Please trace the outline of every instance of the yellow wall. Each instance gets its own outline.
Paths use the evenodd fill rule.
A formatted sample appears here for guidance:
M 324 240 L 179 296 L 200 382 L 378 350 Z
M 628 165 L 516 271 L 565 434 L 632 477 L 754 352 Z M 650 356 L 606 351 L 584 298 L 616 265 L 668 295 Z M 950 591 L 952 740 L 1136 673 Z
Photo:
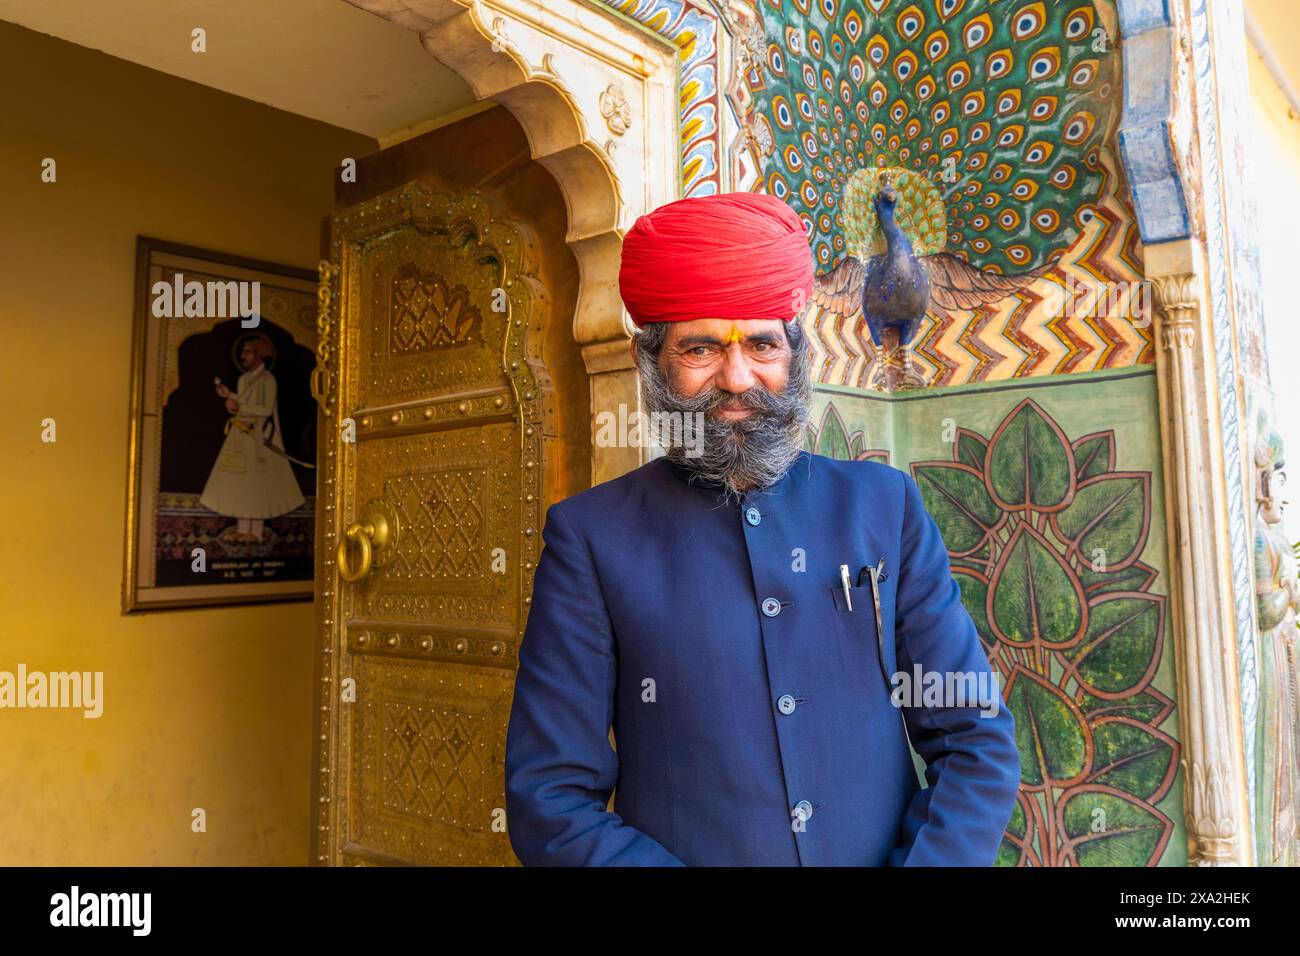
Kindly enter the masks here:
M 1261 293 L 1276 420 L 1291 460 L 1300 457 L 1300 377 L 1295 374 L 1296 361 L 1300 358 L 1300 324 L 1296 323 L 1293 291 L 1296 224 L 1300 216 L 1300 121 L 1255 49 L 1248 49 L 1248 63 L 1256 136 L 1251 142 L 1251 161 L 1257 205 L 1258 245 L 1261 277 Z M 1292 464 L 1290 498 L 1298 508 L 1296 467 Z M 1293 533 L 1300 528 L 1300 520 L 1293 513 L 1286 522 Z
M 317 261 L 319 223 L 332 204 L 332 169 L 343 156 L 364 156 L 377 148 L 370 139 L 165 75 L 0 22 L 0 89 L 5 90 L 0 130 L 0 326 L 4 341 L 0 391 L 0 496 L 7 517 L 0 554 L 0 669 L 104 671 L 104 715 L 96 720 L 68 710 L 0 710 L 0 864 L 300 864 L 307 859 L 313 678 L 312 610 L 309 603 L 120 615 L 135 238 L 141 234 L 308 268 Z M 57 184 L 39 182 L 44 157 L 57 159 Z M 57 420 L 57 444 L 40 442 L 40 421 Z M 207 833 L 191 833 L 191 810 L 207 810 Z

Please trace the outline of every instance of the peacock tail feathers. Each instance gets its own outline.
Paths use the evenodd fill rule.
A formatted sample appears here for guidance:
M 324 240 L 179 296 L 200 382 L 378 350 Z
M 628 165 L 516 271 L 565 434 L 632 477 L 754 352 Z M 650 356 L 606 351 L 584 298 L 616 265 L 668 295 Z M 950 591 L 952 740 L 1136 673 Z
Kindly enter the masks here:
M 849 175 L 841 201 L 841 217 L 848 253 L 860 259 L 884 253 L 886 245 L 873 202 L 886 180 L 895 188 L 898 198 L 894 213 L 896 222 L 912 243 L 914 254 L 920 256 L 935 254 L 943 250 L 947 239 L 947 229 L 945 205 L 939 190 L 924 174 L 898 167 L 856 169 Z
M 941 249 L 983 271 L 1008 275 L 1037 270 L 1069 247 L 1079 233 L 1105 179 L 1098 151 L 1117 113 L 1118 58 L 1105 27 L 1112 15 L 1102 0 L 765 0 L 760 6 L 767 49 L 762 87 L 755 92 L 755 118 L 773 149 L 762 159 L 766 190 L 788 201 L 806 222 L 818 272 L 827 273 L 851 254 L 878 248 L 875 214 L 867 199 L 875 185 L 862 171 L 892 170 L 913 219 L 905 229 L 921 256 Z M 932 234 L 940 222 L 947 231 L 941 243 Z

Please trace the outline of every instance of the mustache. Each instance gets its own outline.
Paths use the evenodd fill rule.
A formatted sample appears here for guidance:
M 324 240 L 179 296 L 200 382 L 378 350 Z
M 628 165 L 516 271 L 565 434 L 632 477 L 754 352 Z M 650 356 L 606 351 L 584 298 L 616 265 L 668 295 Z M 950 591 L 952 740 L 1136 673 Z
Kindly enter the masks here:
M 785 411 L 787 403 L 761 383 L 756 383 L 744 392 L 730 392 L 715 385 L 710 386 L 691 396 L 683 396 L 668 384 L 665 389 L 679 412 L 711 412 L 726 408 L 737 409 L 751 409 L 772 414 Z

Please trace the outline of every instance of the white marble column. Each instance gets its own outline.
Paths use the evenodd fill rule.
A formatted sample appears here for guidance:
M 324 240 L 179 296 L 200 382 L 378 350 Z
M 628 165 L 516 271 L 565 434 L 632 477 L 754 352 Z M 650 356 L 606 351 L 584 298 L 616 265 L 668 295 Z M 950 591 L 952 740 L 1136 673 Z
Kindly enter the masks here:
M 1228 525 L 1218 403 L 1214 394 L 1214 345 L 1204 304 L 1205 271 L 1195 239 L 1149 246 L 1146 251 L 1147 273 L 1154 289 L 1157 357 L 1165 470 L 1173 629 L 1181 730 L 1189 861 L 1192 865 L 1249 865 L 1253 860 L 1238 677 Z

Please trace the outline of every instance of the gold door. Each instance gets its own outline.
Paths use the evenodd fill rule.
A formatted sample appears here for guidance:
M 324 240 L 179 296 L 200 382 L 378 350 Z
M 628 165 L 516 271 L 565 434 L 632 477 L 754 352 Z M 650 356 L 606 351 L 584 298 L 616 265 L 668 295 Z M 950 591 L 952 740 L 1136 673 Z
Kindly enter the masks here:
M 315 384 L 323 405 L 322 505 L 317 534 L 319 623 L 322 636 L 317 699 L 315 862 L 337 864 L 513 865 L 505 825 L 503 769 L 506 725 L 545 502 L 553 498 L 555 429 L 552 393 L 540 351 L 548 297 L 536 277 L 537 241 L 530 229 L 505 217 L 494 199 L 475 193 L 456 195 L 415 182 L 335 214 L 330 225 L 330 262 L 321 264 L 321 369 Z

